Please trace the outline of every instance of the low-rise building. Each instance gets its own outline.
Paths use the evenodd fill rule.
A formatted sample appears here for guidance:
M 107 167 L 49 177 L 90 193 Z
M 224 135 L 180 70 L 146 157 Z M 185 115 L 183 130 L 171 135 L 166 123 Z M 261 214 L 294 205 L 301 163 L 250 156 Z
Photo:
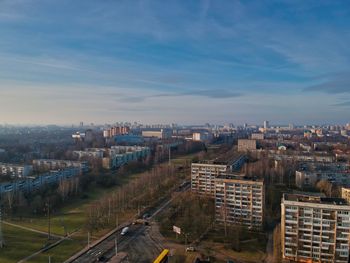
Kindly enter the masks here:
M 68 160 L 48 159 L 36 159 L 34 160 L 33 161 L 33 167 L 35 171 L 39 171 L 40 172 L 45 171 L 56 170 L 60 170 L 72 167 L 75 167 L 80 169 L 81 173 L 88 171 L 88 163 L 85 161 L 76 161 Z
M 172 130 L 170 129 L 162 129 L 158 130 L 146 130 L 142 131 L 142 136 L 145 137 L 152 138 L 152 137 L 160 139 L 168 139 L 172 137 Z
M 332 262 L 345 263 L 349 262 L 350 219 L 350 207 L 343 199 L 335 198 L 325 198 L 316 196 L 297 194 L 284 194 L 281 203 L 281 233 L 282 255 L 283 259 L 288 262 Z
M 13 177 L 26 177 L 31 175 L 33 171 L 33 166 L 31 165 L 23 165 L 7 163 L 0 163 L 0 175 L 7 175 Z

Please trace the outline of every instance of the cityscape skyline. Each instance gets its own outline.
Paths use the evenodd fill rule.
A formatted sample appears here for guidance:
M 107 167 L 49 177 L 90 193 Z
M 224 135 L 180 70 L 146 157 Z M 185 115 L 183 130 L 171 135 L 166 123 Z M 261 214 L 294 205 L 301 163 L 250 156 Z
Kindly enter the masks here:
M 350 39 L 349 3 L 345 1 L 308 3 L 301 1 L 259 1 L 248 3 L 229 1 L 220 4 L 213 1 L 188 2 L 176 1 L 167 4 L 153 1 L 128 1 L 96 3 L 95 1 L 61 1 L 57 2 L 37 1 L 4 1 L 0 2 L 0 110 L 2 123 L 51 124 L 67 124 L 83 122 L 106 123 L 116 120 L 126 120 L 148 123 L 238 123 L 259 123 L 268 118 L 271 123 L 322 124 L 348 123 L 350 100 L 349 74 L 350 56 L 347 44 Z

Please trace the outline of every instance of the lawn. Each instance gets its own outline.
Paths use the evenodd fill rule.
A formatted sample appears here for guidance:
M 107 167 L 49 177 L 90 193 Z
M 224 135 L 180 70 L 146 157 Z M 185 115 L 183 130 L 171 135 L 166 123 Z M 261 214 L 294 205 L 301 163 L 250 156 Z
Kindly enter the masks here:
M 135 173 L 121 176 L 118 181 L 118 185 L 110 188 L 105 188 L 94 185 L 90 187 L 85 198 L 76 198 L 69 201 L 69 203 L 51 215 L 51 233 L 58 235 L 63 235 L 71 233 L 79 229 L 74 235 L 71 240 L 65 240 L 56 247 L 33 258 L 28 262 L 48 262 L 49 255 L 51 258 L 51 262 L 62 262 L 78 251 L 85 247 L 87 243 L 87 232 L 83 227 L 85 223 L 85 218 L 84 208 L 94 201 L 115 190 L 121 185 L 126 183 L 134 178 L 139 176 L 142 173 Z M 41 248 L 46 243 L 46 236 L 28 231 L 8 226 L 4 226 L 5 238 L 9 239 L 7 251 L 4 253 L 0 249 L 0 263 L 15 262 L 24 257 L 32 254 Z M 26 215 L 28 216 L 14 217 L 10 220 L 6 219 L 9 222 L 33 229 L 39 230 L 44 232 L 48 232 L 48 220 L 46 216 L 40 216 Z M 124 222 L 134 215 L 137 211 L 131 211 L 123 215 L 119 215 L 119 224 Z M 107 229 L 98 233 L 92 233 L 91 242 L 97 239 L 109 231 Z M 175 160 L 178 162 L 182 162 L 194 155 L 188 155 Z
M 16 262 L 34 253 L 42 248 L 47 242 L 47 236 L 29 231 L 6 225 L 2 225 L 5 243 L 5 247 L 0 250 L 0 263 L 11 263 Z

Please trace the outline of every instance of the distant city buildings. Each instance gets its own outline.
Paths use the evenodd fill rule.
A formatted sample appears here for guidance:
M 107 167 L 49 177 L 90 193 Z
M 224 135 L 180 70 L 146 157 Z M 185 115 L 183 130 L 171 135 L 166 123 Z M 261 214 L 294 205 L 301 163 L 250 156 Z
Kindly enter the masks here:
M 264 140 L 264 133 L 252 133 L 251 135 L 251 139 L 254 140 Z
M 162 129 L 158 130 L 143 130 L 142 132 L 142 136 L 148 138 L 168 139 L 172 137 L 172 130 L 170 129 Z
M 263 127 L 266 131 L 269 127 L 269 121 L 265 120 L 263 124 Z
M 212 133 L 208 132 L 194 132 L 192 138 L 193 141 L 197 141 L 208 142 L 212 140 L 213 138 L 213 137 Z
M 345 263 L 349 262 L 350 219 L 350 207 L 343 199 L 335 198 L 326 198 L 315 196 L 296 194 L 284 194 L 281 205 L 281 224 L 282 256 L 284 260 L 290 260 L 287 262 L 332 262 Z
M 125 135 L 130 133 L 130 127 L 128 126 L 114 126 L 104 130 L 103 133 L 103 137 L 106 138 L 111 138 L 118 135 Z
M 110 148 L 88 148 L 83 151 L 74 151 L 73 153 L 80 159 L 100 159 L 102 162 L 102 167 L 106 169 L 115 169 L 121 166 L 130 162 L 135 161 L 146 158 L 150 153 L 150 147 L 132 146 L 113 146 Z

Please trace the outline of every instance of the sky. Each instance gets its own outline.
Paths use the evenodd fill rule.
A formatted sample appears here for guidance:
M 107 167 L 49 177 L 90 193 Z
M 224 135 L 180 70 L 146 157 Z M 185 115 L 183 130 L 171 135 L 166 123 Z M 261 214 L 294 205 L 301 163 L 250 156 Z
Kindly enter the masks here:
M 118 121 L 136 121 L 144 123 L 164 123 L 197 124 L 208 123 L 260 124 L 266 119 L 272 124 L 329 124 L 350 122 L 350 1 L 311 1 L 297 0 L 283 1 L 235 1 L 185 0 L 181 1 L 111 0 L 0 0 L 0 123 L 33 124 L 76 124 L 80 122 L 111 123 Z

